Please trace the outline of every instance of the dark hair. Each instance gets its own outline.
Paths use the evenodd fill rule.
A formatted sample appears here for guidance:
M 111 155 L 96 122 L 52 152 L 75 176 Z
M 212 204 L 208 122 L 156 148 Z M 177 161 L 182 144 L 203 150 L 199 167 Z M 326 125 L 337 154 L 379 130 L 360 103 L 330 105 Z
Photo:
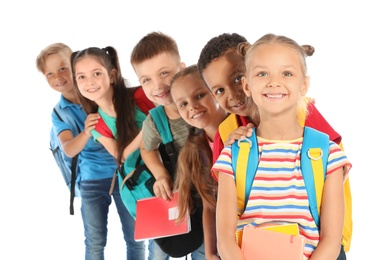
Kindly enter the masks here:
M 224 55 L 227 51 L 231 50 L 235 50 L 239 44 L 243 42 L 247 42 L 246 38 L 236 33 L 224 33 L 220 35 L 215 37 L 214 37 L 208 41 L 201 51 L 197 64 L 200 75 L 202 75 L 203 70 L 215 59 L 220 57 Z
M 116 50 L 110 46 L 103 48 L 91 47 L 81 51 L 73 52 L 71 58 L 71 63 L 72 67 L 74 84 L 77 93 L 81 101 L 82 106 L 86 110 L 87 114 L 98 112 L 98 107 L 97 103 L 82 96 L 77 86 L 74 67 L 78 61 L 87 56 L 92 57 L 105 67 L 108 73 L 114 72 L 115 77 L 112 84 L 113 90 L 113 102 L 117 117 L 116 119 L 117 139 L 117 144 L 118 156 L 117 161 L 120 165 L 125 147 L 136 137 L 140 130 L 135 123 L 135 103 L 134 96 L 135 88 L 131 88 L 127 87 L 125 80 L 122 76 L 118 56 Z
M 159 32 L 151 32 L 143 37 L 136 45 L 133 49 L 130 58 L 130 62 L 133 66 L 158 55 L 165 52 L 173 55 L 177 57 L 178 61 L 180 61 L 179 49 L 175 40 L 171 37 L 163 33 Z

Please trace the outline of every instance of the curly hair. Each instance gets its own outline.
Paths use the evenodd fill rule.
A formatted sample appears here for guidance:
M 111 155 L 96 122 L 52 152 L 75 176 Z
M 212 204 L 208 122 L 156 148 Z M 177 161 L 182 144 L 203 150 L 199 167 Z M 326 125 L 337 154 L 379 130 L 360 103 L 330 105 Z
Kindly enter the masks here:
M 240 34 L 234 33 L 224 33 L 220 35 L 215 37 L 214 37 L 208 41 L 201 51 L 197 64 L 200 76 L 204 70 L 213 60 L 222 56 L 228 51 L 235 50 L 239 44 L 243 42 L 247 42 L 246 38 Z

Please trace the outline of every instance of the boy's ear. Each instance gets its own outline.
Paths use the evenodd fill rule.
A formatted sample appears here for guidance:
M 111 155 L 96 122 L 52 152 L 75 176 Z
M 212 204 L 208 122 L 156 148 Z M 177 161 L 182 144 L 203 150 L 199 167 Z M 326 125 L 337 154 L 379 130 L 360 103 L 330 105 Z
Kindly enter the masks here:
M 306 76 L 303 84 L 300 91 L 301 96 L 305 96 L 307 93 L 309 89 L 310 85 L 310 77 L 308 76 Z
M 242 86 L 243 90 L 247 97 L 251 97 L 251 92 L 249 86 L 249 84 L 248 84 L 246 79 L 245 76 L 242 76 L 241 81 Z

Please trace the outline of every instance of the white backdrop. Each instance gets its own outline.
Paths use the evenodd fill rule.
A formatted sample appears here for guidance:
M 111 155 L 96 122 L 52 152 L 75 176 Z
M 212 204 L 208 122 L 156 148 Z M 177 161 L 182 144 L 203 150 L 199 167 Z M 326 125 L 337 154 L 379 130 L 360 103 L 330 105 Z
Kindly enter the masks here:
M 88 0 L 80 1 L 31 1 L 4 1 L 0 4 L 1 100 L 2 121 L 0 130 L 1 146 L 1 231 L 0 259 L 84 259 L 83 230 L 79 208 L 80 203 L 77 199 L 75 217 L 68 214 L 68 193 L 48 148 L 51 109 L 59 97 L 47 84 L 43 77 L 35 68 L 35 59 L 41 49 L 54 42 L 64 42 L 76 50 L 94 46 L 99 47 L 114 46 L 120 55 L 123 74 L 135 85 L 139 84 L 129 62 L 130 53 L 136 42 L 147 33 L 159 30 L 176 38 L 184 62 L 188 65 L 196 62 L 201 49 L 210 38 L 225 32 L 236 32 L 242 34 L 251 42 L 268 32 L 289 36 L 301 44 L 312 44 L 316 49 L 315 54 L 307 59 L 311 78 L 310 96 L 315 98 L 317 107 L 337 131 L 342 134 L 346 152 L 353 165 L 350 175 L 353 195 L 354 233 L 351 250 L 348 254 L 348 259 L 384 259 L 388 244 L 386 234 L 390 233 L 385 202 L 389 196 L 389 173 L 385 148 L 389 147 L 388 134 L 388 124 L 389 100 L 387 95 L 389 86 L 387 77 L 390 57 L 388 27 L 390 21 L 385 2 L 377 0 L 339 1 L 253 1 L 160 1 L 92 1 Z M 124 244 L 116 214 L 109 214 L 109 234 L 106 259 L 124 259 Z

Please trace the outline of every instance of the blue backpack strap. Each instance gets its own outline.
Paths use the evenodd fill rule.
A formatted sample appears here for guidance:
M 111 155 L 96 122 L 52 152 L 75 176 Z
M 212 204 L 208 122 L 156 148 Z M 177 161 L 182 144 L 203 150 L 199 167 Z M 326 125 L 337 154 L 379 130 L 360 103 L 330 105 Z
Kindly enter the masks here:
M 318 199 L 316 195 L 316 186 L 314 174 L 315 174 L 312 165 L 312 160 L 322 160 L 322 170 L 321 174 L 325 181 L 327 169 L 327 165 L 329 153 L 329 136 L 326 134 L 309 127 L 304 127 L 304 134 L 302 147 L 301 154 L 301 170 L 306 188 L 308 195 L 309 205 L 311 213 L 314 219 L 317 226 L 320 227 L 319 208 L 322 206 L 317 203 Z M 309 152 L 314 148 L 322 150 L 322 154 L 316 158 L 309 155 Z M 320 187 L 321 191 L 317 191 L 322 195 L 322 187 Z
M 235 177 L 236 185 L 236 190 L 238 185 L 245 185 L 245 198 L 242 197 L 239 192 L 237 192 L 238 206 L 238 214 L 240 217 L 245 210 L 248 200 L 253 182 L 255 176 L 257 171 L 258 163 L 259 159 L 258 146 L 256 132 L 256 128 L 253 128 L 253 131 L 251 137 L 239 140 L 232 144 L 232 166 Z M 238 154 L 244 151 L 248 152 L 248 150 L 244 149 L 240 149 L 241 143 L 249 143 L 249 151 L 248 158 L 246 167 L 237 167 L 238 160 L 239 156 L 246 156 L 245 154 Z
M 54 112 L 61 121 L 68 123 L 71 128 L 71 131 L 74 136 L 77 136 L 81 131 L 76 121 L 68 112 L 68 111 L 61 109 L 58 102 L 53 109 Z M 71 167 L 71 173 L 70 194 L 70 215 L 74 215 L 74 198 L 76 195 L 75 189 L 76 189 L 77 167 L 78 165 L 78 154 L 72 158 Z

